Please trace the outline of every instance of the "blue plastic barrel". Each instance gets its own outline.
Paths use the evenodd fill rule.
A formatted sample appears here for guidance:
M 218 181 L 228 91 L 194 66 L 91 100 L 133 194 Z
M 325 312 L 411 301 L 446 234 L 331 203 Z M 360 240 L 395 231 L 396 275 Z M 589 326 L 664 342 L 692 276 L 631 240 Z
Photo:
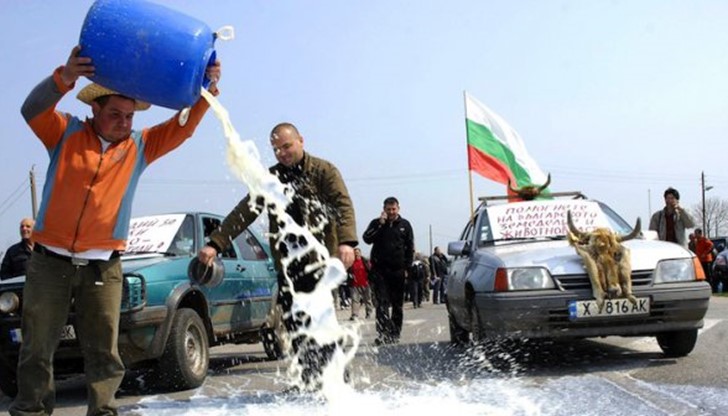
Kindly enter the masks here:
M 215 61 L 216 55 L 214 48 L 215 35 L 206 24 L 194 18 L 160 5 L 141 0 L 97 0 L 88 11 L 80 33 L 81 56 L 91 57 L 96 72 L 91 80 L 101 85 L 133 98 L 176 110 L 193 105 L 200 98 L 200 88 L 208 85 L 209 81 L 205 76 L 206 67 Z

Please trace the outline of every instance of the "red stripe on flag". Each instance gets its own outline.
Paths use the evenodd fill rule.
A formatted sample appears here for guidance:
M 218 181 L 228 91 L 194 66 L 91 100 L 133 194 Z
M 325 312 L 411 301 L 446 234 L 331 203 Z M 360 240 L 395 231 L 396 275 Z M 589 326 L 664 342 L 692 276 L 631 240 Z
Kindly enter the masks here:
M 510 177 L 512 184 L 515 184 L 516 182 L 510 168 L 497 159 L 484 153 L 478 149 L 469 145 L 468 150 L 469 169 L 491 180 L 507 185 Z

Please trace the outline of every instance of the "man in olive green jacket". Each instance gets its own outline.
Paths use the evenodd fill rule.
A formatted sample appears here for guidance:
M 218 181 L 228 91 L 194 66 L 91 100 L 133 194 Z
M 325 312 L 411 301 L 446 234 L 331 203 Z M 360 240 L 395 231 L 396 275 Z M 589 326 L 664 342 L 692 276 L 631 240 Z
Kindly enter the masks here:
M 350 267 L 354 260 L 353 248 L 357 245 L 356 220 L 353 205 L 347 189 L 339 171 L 332 163 L 305 153 L 303 146 L 303 138 L 292 123 L 280 123 L 271 130 L 270 140 L 278 163 L 270 168 L 271 173 L 277 176 L 281 183 L 290 185 L 294 192 L 291 196 L 292 200 L 285 212 L 300 226 L 307 228 L 319 242 L 325 245 L 330 255 L 338 257 L 346 268 Z M 281 219 L 277 219 L 269 201 L 258 198 L 253 202 L 249 194 L 226 216 L 219 229 L 210 234 L 210 241 L 199 251 L 198 258 L 203 264 L 209 264 L 221 252 L 264 211 L 268 211 L 271 248 L 278 272 L 278 303 L 282 309 L 286 329 L 292 333 L 300 327 L 305 318 L 290 316 L 292 299 L 286 274 L 290 279 L 296 292 L 312 293 L 323 273 L 323 265 L 315 252 L 289 261 L 284 271 L 282 260 L 295 246 L 309 244 L 279 226 Z M 302 380 L 307 387 L 317 388 L 322 366 L 326 364 L 334 347 L 311 345 L 312 341 L 303 337 L 292 340 L 295 353 L 301 344 L 306 343 L 306 353 L 299 355 L 299 361 L 303 367 Z M 279 232 L 287 233 L 285 243 L 279 243 Z

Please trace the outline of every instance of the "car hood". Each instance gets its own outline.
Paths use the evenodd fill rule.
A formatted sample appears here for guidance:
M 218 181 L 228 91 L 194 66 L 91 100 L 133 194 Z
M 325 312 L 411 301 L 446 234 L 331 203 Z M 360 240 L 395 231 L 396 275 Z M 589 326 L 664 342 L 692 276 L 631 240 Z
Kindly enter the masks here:
M 181 261 L 186 260 L 188 263 L 191 257 L 184 257 L 166 256 L 162 254 L 146 254 L 142 255 L 122 256 L 122 269 L 123 273 L 134 273 L 144 268 L 174 261 Z
M 172 257 L 161 254 L 146 254 L 144 255 L 122 256 L 122 271 L 124 274 L 137 272 L 147 267 L 174 261 L 183 261 L 188 262 L 192 257 Z M 0 286 L 13 286 L 25 283 L 25 276 L 18 276 L 0 281 Z
M 18 276 L 6 279 L 0 281 L 0 286 L 6 286 L 4 285 L 10 286 L 14 286 L 18 284 L 23 284 L 25 281 L 25 275 L 20 275 L 22 276 Z
M 497 246 L 481 248 L 481 253 L 488 257 L 494 256 L 506 267 L 547 267 L 552 274 L 576 274 L 584 272 L 582 260 L 576 253 L 574 248 L 565 241 L 527 241 L 510 244 L 502 244 Z M 622 244 L 630 249 L 632 270 L 653 270 L 656 266 L 657 262 L 663 259 L 678 258 L 688 258 L 692 256 L 690 252 L 676 244 L 649 240 L 631 240 Z

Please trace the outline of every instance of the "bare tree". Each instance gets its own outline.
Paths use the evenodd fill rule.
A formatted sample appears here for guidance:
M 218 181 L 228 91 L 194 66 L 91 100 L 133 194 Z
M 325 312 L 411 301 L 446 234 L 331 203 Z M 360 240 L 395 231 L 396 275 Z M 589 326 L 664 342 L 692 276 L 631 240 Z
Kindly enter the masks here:
M 728 201 L 717 197 L 706 198 L 705 205 L 705 227 L 704 234 L 708 237 L 714 237 L 728 234 Z M 692 206 L 691 211 L 696 221 L 696 227 L 702 227 L 703 221 L 703 205 L 699 203 Z

